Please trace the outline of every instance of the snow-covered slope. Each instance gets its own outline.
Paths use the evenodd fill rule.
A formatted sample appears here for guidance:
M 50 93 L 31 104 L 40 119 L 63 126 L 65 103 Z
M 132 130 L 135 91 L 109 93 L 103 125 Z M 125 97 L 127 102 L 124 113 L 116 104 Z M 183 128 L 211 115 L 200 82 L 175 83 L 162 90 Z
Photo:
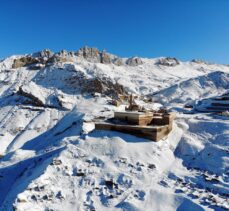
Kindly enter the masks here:
M 182 81 L 170 87 L 164 89 L 158 92 L 154 97 L 156 99 L 165 103 L 190 103 L 196 100 L 213 96 L 219 96 L 224 93 L 225 93 L 226 90 L 229 90 L 229 75 L 227 72 L 215 71 L 210 73 L 200 76 L 188 79 L 189 80 Z M 165 96 L 167 97 L 163 99 L 164 95 Z
M 179 111 L 184 111 L 183 106 L 188 103 L 192 103 L 203 98 L 217 96 L 227 92 L 229 88 L 229 67 L 222 65 L 192 62 L 176 62 L 172 67 L 162 63 L 163 59 L 133 58 L 129 59 L 119 58 L 113 55 L 86 48 L 86 53 L 62 52 L 54 54 L 46 50 L 42 52 L 31 55 L 12 56 L 0 62 L 0 156 L 0 210 L 125 210 L 221 210 L 229 208 L 227 199 L 229 191 L 228 174 L 229 162 L 228 158 L 229 124 L 229 118 L 210 114 L 198 113 L 191 114 L 177 113 L 173 131 L 169 134 L 168 138 L 156 143 L 129 135 L 110 131 L 97 131 L 89 132 L 94 126 L 90 123 L 94 118 L 111 117 L 116 107 L 108 103 L 121 92 L 152 96 L 154 101 L 157 101 L 172 109 Z

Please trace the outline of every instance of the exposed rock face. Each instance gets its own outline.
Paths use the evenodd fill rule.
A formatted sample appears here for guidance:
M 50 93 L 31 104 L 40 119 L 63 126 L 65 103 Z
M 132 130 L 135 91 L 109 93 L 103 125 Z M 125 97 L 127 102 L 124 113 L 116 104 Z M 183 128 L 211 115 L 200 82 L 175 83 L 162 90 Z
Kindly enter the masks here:
M 58 56 L 56 53 L 54 56 L 49 59 L 47 63 L 50 64 L 57 62 L 68 62 L 68 59 L 65 57 Z
M 25 56 L 20 58 L 15 59 L 13 64 L 12 67 L 13 68 L 18 68 L 28 66 L 30 66 L 30 69 L 37 70 L 37 69 L 41 69 L 46 62 L 51 58 L 53 57 L 54 53 L 51 51 L 47 49 L 44 50 L 39 52 L 33 53 L 35 54 Z
M 40 57 L 45 58 L 50 58 L 54 55 L 54 51 L 53 53 L 52 51 L 48 49 L 44 49 L 44 50 L 40 52 Z
M 84 47 L 79 49 L 76 53 L 76 55 L 82 57 L 91 62 L 101 62 L 100 53 L 98 49 L 96 48 L 90 48 L 86 46 Z
M 172 66 L 170 67 L 178 65 L 181 63 L 175 58 L 167 57 L 165 58 L 163 58 L 159 59 L 158 63 L 156 64 L 167 66 Z
M 46 66 L 45 65 L 49 64 L 49 65 L 54 63 L 57 62 L 71 62 L 73 61 L 73 57 L 75 56 L 73 52 L 68 52 L 65 50 L 63 50 L 55 54 L 51 51 L 47 49 L 44 50 L 31 55 L 25 56 L 14 60 L 14 62 L 12 66 L 12 68 L 18 68 L 28 66 L 32 70 L 37 70 L 42 68 Z
M 26 92 L 23 88 L 24 87 L 19 87 L 19 91 L 18 89 L 17 94 L 25 97 L 31 99 L 27 102 L 30 103 L 36 106 L 40 107 L 44 107 L 44 103 L 38 98 L 31 93 Z
M 22 99 L 22 104 L 27 104 L 32 105 L 38 107 L 49 108 L 53 108 L 65 110 L 67 109 L 63 104 L 60 97 L 55 95 L 50 95 L 45 97 L 40 95 L 42 94 L 40 93 L 33 92 L 35 88 L 32 87 L 34 86 L 28 87 L 21 86 L 16 93 L 16 94 L 25 97 L 23 98 Z
M 113 82 L 108 79 L 102 79 L 96 78 L 94 79 L 90 79 L 86 81 L 85 82 L 82 87 L 82 92 L 93 93 L 99 93 L 107 95 L 112 97 L 117 98 L 119 94 L 127 94 L 123 86 L 117 83 L 114 84 Z
M 53 57 L 54 53 L 50 50 L 49 49 L 45 49 L 41 51 L 33 54 L 32 56 L 36 58 L 39 58 L 40 62 L 44 64 L 45 63 L 52 57 Z
M 90 62 L 94 62 L 106 64 L 110 64 L 112 63 L 119 66 L 124 65 L 123 60 L 120 58 L 114 55 L 107 53 L 104 49 L 101 53 L 97 48 L 90 48 L 86 46 L 78 50 L 76 53 L 77 56 L 82 57 L 88 61 Z
M 127 65 L 132 66 L 137 66 L 143 64 L 142 60 L 138 57 L 131 57 L 133 58 L 129 58 L 126 62 Z
M 12 66 L 12 68 L 16 69 L 17 68 L 24 67 L 29 65 L 38 63 L 39 61 L 38 59 L 31 56 L 27 56 L 19 58 L 18 58 L 14 60 L 14 62 Z
M 104 49 L 101 53 L 101 63 L 108 64 L 110 64 L 112 62 L 112 58 L 111 55 L 107 54 L 105 50 Z
M 74 53 L 72 52 L 68 52 L 65 50 L 61 50 L 61 51 L 57 53 L 52 55 L 52 57 L 50 57 L 47 61 L 48 64 L 51 64 L 57 62 L 71 62 L 73 61 Z

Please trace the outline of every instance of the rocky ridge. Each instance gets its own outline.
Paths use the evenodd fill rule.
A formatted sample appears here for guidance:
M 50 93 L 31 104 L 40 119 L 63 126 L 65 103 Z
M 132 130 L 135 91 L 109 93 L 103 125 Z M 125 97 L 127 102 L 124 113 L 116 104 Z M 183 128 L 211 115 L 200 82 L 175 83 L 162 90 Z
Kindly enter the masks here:
M 14 69 L 27 66 L 31 69 L 38 69 L 44 67 L 44 65 L 50 65 L 56 62 L 74 62 L 77 57 L 83 58 L 88 61 L 90 62 L 106 64 L 113 64 L 118 66 L 127 65 L 131 66 L 135 66 L 143 64 L 141 58 L 137 57 L 133 57 L 128 59 L 124 59 L 114 55 L 106 52 L 105 50 L 99 51 L 97 48 L 93 47 L 88 47 L 87 46 L 80 48 L 78 51 L 74 52 L 69 52 L 65 50 L 61 50 L 60 52 L 56 53 L 53 52 L 48 49 L 45 49 L 39 52 L 34 53 L 30 55 L 22 56 L 18 58 L 14 59 L 14 61 L 12 67 Z

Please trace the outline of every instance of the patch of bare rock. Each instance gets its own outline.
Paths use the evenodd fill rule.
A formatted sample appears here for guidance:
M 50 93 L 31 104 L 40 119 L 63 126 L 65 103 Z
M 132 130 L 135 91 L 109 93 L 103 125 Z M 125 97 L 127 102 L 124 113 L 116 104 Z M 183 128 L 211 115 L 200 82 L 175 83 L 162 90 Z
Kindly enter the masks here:
M 168 57 L 164 58 L 162 58 L 158 60 L 157 64 L 160 65 L 167 66 L 171 67 L 179 65 L 180 63 L 176 58 Z

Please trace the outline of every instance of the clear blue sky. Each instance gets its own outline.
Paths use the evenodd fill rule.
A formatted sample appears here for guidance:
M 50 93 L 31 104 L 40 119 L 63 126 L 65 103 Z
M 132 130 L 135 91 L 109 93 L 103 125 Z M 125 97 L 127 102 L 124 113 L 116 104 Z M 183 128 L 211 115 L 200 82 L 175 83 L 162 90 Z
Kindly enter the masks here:
M 57 51 L 62 49 L 75 50 L 85 45 L 98 47 L 120 56 L 139 56 L 146 57 L 173 56 L 183 60 L 189 60 L 193 58 L 199 58 L 214 62 L 225 63 L 229 64 L 229 0 L 0 0 L 0 58 L 15 54 L 20 54 L 29 53 L 47 48 Z

